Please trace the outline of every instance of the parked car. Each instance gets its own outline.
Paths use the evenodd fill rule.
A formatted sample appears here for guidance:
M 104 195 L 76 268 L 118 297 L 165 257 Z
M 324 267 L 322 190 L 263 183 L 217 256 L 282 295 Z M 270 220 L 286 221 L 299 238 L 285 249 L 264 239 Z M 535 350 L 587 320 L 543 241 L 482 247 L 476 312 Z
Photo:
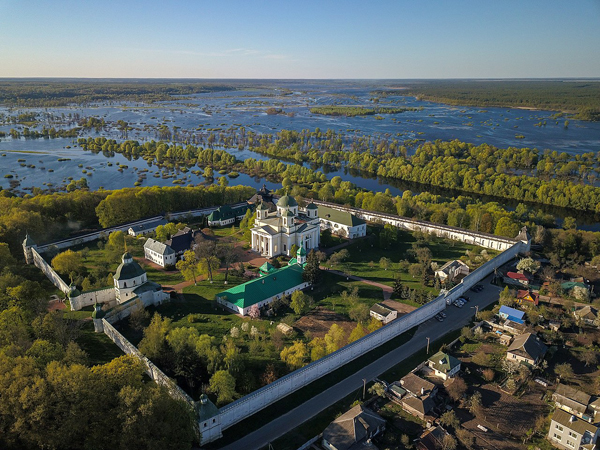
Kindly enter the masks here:
M 443 317 L 442 318 L 439 314 L 435 316 L 436 317 L 434 318 L 440 322 L 442 322 L 444 320 Z
M 442 311 L 443 312 L 441 312 L 438 314 L 444 318 L 448 317 L 447 316 L 446 313 Z

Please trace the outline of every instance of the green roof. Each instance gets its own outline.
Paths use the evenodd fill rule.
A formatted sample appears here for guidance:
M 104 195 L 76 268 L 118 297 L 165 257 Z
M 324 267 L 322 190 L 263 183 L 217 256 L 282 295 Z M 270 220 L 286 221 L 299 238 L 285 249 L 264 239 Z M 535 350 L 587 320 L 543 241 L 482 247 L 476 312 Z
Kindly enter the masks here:
M 296 258 L 292 258 L 288 261 L 288 265 L 298 264 L 296 263 L 298 263 Z
M 342 211 L 327 207 L 322 206 L 318 206 L 318 215 L 320 219 L 324 219 L 347 226 L 352 227 L 367 223 L 365 221 L 348 212 Z
M 318 206 L 311 202 L 311 203 L 307 205 L 306 209 L 318 209 Z
M 297 256 L 306 256 L 307 254 L 306 250 L 302 244 L 297 251 Z
M 277 270 L 277 269 L 268 262 L 266 262 L 261 266 L 260 266 L 259 270 L 264 273 L 270 273 Z
M 289 207 L 298 206 L 296 200 L 292 197 L 288 195 L 284 195 L 278 200 L 277 205 L 279 207 Z
M 122 263 L 118 267 L 114 277 L 115 280 L 126 280 L 135 278 L 144 274 L 145 272 L 143 268 L 135 261 L 133 259 L 129 253 L 125 253 L 122 258 Z M 127 260 L 131 258 L 131 262 L 126 263 L 125 260 Z
M 219 414 L 219 410 L 208 398 L 205 394 L 202 394 L 198 403 L 197 401 L 198 414 L 198 418 L 200 422 L 204 421 L 213 417 Z
M 451 370 L 456 366 L 460 365 L 460 361 L 452 356 L 442 352 L 438 352 L 427 360 L 433 363 L 434 368 L 440 372 L 445 373 L 449 372 Z
M 580 282 L 574 282 L 570 281 L 561 284 L 561 288 L 566 291 L 573 289 L 575 287 L 580 287 L 586 289 L 587 289 L 587 287 L 584 283 Z
M 218 208 L 214 211 L 208 216 L 208 221 L 212 222 L 215 221 L 219 221 L 231 219 L 245 214 L 249 207 L 248 205 L 244 205 L 236 208 L 232 208 L 227 205 L 225 205 Z
M 265 203 L 261 202 L 257 209 L 262 211 L 263 210 L 269 210 L 269 208 Z
M 227 301 L 232 304 L 241 308 L 246 308 L 301 284 L 304 282 L 302 276 L 303 270 L 303 266 L 297 264 L 290 265 L 272 272 L 262 277 L 247 282 L 216 294 L 216 297 Z

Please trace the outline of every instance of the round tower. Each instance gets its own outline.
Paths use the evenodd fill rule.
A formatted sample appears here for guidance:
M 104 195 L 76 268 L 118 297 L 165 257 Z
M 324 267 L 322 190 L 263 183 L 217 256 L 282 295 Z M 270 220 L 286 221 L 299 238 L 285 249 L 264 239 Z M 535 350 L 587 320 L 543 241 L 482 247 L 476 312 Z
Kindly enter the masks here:
M 92 318 L 94 326 L 94 331 L 98 333 L 104 332 L 103 328 L 103 324 L 102 319 L 105 317 L 106 313 L 102 310 L 101 305 L 100 305 L 96 302 L 94 306 L 94 310 L 92 313 Z
M 34 261 L 32 249 L 35 249 L 37 252 L 37 245 L 29 235 L 28 232 L 22 244 L 24 253 L 24 256 L 27 264 L 31 264 L 35 262 Z

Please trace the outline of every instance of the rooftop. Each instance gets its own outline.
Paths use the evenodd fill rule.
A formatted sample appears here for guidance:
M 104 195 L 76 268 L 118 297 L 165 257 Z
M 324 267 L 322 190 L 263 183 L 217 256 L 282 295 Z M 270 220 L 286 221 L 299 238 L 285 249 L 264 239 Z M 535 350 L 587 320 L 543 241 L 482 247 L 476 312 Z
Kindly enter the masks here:
M 377 427 L 385 425 L 385 420 L 372 411 L 359 404 L 333 421 L 323 432 L 323 438 L 328 442 L 335 446 L 336 450 L 349 450 L 355 444 L 365 440 L 369 434 L 373 432 Z
M 375 303 L 370 309 L 370 311 L 385 317 L 386 316 L 393 312 L 393 310 L 385 305 L 381 303 Z
M 593 435 L 596 433 L 597 427 L 594 425 L 567 412 L 561 409 L 556 409 L 552 418 L 552 420 L 577 433 L 583 435 L 587 431 Z
M 320 219 L 324 219 L 347 226 L 352 227 L 367 223 L 365 221 L 348 212 L 342 211 L 335 209 L 323 206 L 318 206 L 318 215 Z
M 438 371 L 443 373 L 447 373 L 457 366 L 461 364 L 459 360 L 452 356 L 442 352 L 438 352 L 427 360 L 431 362 L 434 369 Z
M 521 356 L 527 356 L 532 359 L 536 360 L 544 356 L 547 350 L 547 348 L 545 344 L 541 342 L 537 336 L 531 333 L 527 333 L 514 338 L 513 343 L 509 347 L 507 351 L 508 352 L 517 354 Z
M 165 244 L 155 240 L 149 237 L 144 245 L 144 248 L 151 250 L 161 255 L 169 255 L 175 253 L 173 249 L 169 246 Z
M 413 373 L 410 373 L 403 377 L 400 381 L 401 386 L 406 390 L 411 393 L 418 396 L 430 393 L 435 388 L 434 384 L 418 376 Z
M 116 280 L 127 280 L 135 278 L 140 276 L 144 274 L 145 270 L 133 259 L 129 253 L 125 253 L 122 258 L 122 263 L 118 267 L 115 273 L 114 278 Z

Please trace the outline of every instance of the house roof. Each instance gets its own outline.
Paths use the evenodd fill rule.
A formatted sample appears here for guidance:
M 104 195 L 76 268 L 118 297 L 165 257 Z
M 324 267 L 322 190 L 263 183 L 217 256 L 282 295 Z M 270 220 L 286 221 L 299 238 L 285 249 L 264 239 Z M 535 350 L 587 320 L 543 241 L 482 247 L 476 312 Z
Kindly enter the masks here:
M 366 223 L 365 221 L 348 212 L 335 209 L 318 205 L 318 214 L 319 218 L 350 227 L 361 225 Z
M 175 253 L 173 249 L 168 245 L 155 240 L 149 237 L 144 245 L 144 249 L 148 249 L 154 251 L 159 254 L 164 255 L 169 255 Z
M 376 428 L 385 425 L 385 420 L 372 411 L 360 404 L 348 411 L 333 421 L 323 432 L 323 438 L 338 450 L 348 450 L 355 444 L 365 440 L 369 434 L 373 432 Z
M 521 273 L 515 272 L 507 272 L 507 277 L 508 277 L 515 280 L 525 281 L 529 281 L 529 278 L 525 275 Z
M 420 397 L 414 396 L 405 397 L 402 401 L 406 405 L 424 415 L 431 411 L 435 405 L 432 397 L 428 395 Z
M 152 230 L 156 228 L 160 225 L 165 225 L 169 222 L 165 219 L 160 219 L 155 221 L 140 225 L 136 225 L 129 227 L 136 233 L 140 233 L 145 231 Z
M 393 312 L 393 310 L 385 305 L 381 303 L 375 303 L 370 309 L 370 311 L 385 317 L 391 313 Z
M 597 427 L 594 425 L 567 412 L 561 409 L 556 409 L 553 416 L 552 415 L 552 420 L 577 433 L 583 435 L 587 431 L 593 435 L 596 433 Z
M 560 383 L 553 395 L 553 400 L 558 402 L 582 414 L 586 411 L 591 398 L 591 396 L 585 393 L 567 385 Z
M 151 281 L 148 281 L 143 284 L 139 286 L 133 291 L 136 295 L 140 295 L 146 292 L 153 292 L 162 290 L 162 286 L 161 285 Z
M 535 292 L 531 292 L 527 290 L 518 290 L 517 293 L 517 299 L 519 299 L 532 302 L 537 306 L 539 302 L 539 294 Z
M 435 388 L 434 384 L 418 376 L 413 373 L 410 373 L 403 377 L 400 381 L 401 386 L 406 390 L 411 393 L 419 396 L 430 393 Z
M 244 205 L 233 208 L 228 205 L 223 205 L 218 208 L 214 211 L 209 214 L 208 219 L 209 222 L 220 221 L 226 220 L 238 217 L 246 214 L 246 211 L 251 207 L 248 205 Z
M 444 437 L 448 434 L 446 430 L 439 426 L 431 428 L 427 430 L 421 435 L 420 440 L 417 444 L 417 448 L 425 450 L 439 450 L 443 448 L 443 441 Z
M 537 336 L 531 333 L 527 333 L 516 337 L 506 352 L 518 354 L 519 356 L 528 357 L 534 361 L 544 356 L 547 350 L 547 348 L 545 344 L 541 342 Z
M 574 311 L 574 314 L 578 317 L 585 319 L 591 320 L 595 320 L 598 316 L 598 311 L 590 305 L 586 305 L 586 306 L 580 308 Z
M 580 287 L 585 289 L 589 289 L 588 288 L 586 284 L 582 282 L 573 281 L 569 281 L 567 282 L 561 283 L 561 288 L 566 291 L 568 291 L 574 288 L 575 287 Z
M 460 267 L 466 266 L 469 267 L 465 263 L 459 260 L 453 260 L 444 264 L 438 271 L 441 271 L 447 274 L 452 270 L 450 269 L 456 269 Z
M 247 282 L 216 294 L 216 297 L 221 298 L 241 308 L 245 308 L 281 293 L 303 283 L 302 272 L 303 274 L 303 266 L 297 264 L 290 265 L 272 272 L 262 277 Z
M 118 267 L 115 273 L 114 278 L 116 280 L 127 280 L 135 278 L 144 274 L 145 270 L 134 260 L 129 253 L 125 253 L 122 257 L 122 263 Z
M 438 352 L 427 360 L 432 364 L 433 368 L 440 372 L 445 373 L 450 372 L 452 369 L 461 364 L 459 360 L 452 356 L 442 352 Z
M 502 305 L 499 311 L 499 315 L 504 316 L 509 319 L 518 323 L 523 323 L 523 318 L 525 314 L 524 312 L 504 305 Z

